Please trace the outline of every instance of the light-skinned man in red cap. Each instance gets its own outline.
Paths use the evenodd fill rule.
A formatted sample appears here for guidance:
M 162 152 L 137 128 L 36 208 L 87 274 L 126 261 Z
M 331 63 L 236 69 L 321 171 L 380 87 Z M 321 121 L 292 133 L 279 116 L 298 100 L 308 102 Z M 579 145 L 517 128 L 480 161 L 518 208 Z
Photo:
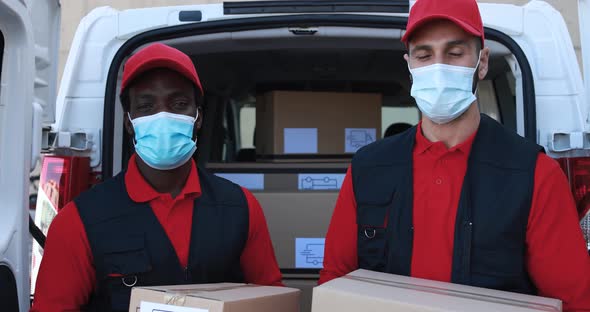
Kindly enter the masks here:
M 190 58 L 178 50 L 165 45 L 156 43 L 144 48 L 129 58 L 123 72 L 121 99 L 125 116 L 125 127 L 134 144 L 135 150 L 126 171 L 84 193 L 66 206 L 56 217 L 50 227 L 37 281 L 33 311 L 128 311 L 132 286 L 187 284 L 226 282 L 245 282 L 266 285 L 281 285 L 281 278 L 263 213 L 259 204 L 251 193 L 230 182 L 198 169 L 192 157 L 197 147 L 196 140 L 203 118 L 201 103 L 203 91 L 198 75 Z
M 320 283 L 346 274 L 358 268 L 502 290 L 552 297 L 563 300 L 565 311 L 590 311 L 590 261 L 567 180 L 557 163 L 543 153 L 541 147 L 506 129 L 485 115 L 480 115 L 475 94 L 477 82 L 485 77 L 488 70 L 489 49 L 484 46 L 484 31 L 476 0 L 417 0 L 410 13 L 406 32 L 402 39 L 409 51 L 405 56 L 412 79 L 411 93 L 422 113 L 422 119 L 418 126 L 403 133 L 367 146 L 355 155 L 339 196 L 326 239 L 325 258 Z

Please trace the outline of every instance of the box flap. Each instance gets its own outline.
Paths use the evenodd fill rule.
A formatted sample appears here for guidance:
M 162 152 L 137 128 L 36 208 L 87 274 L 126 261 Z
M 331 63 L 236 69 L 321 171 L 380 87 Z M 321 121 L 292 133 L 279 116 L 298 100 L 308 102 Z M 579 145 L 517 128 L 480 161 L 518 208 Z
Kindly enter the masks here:
M 248 286 L 247 284 L 237 283 L 218 283 L 214 284 L 205 284 L 183 285 L 172 285 L 156 286 L 152 286 L 136 287 L 138 288 L 147 289 L 157 291 L 172 293 L 176 293 L 189 294 L 194 293 L 216 291 L 230 289 L 238 288 Z
M 248 287 L 243 287 L 216 291 L 205 294 L 205 297 L 221 301 L 228 302 L 247 300 L 256 298 L 260 298 L 276 296 L 298 292 L 300 290 L 284 287 L 261 286 L 253 285 L 248 285 Z

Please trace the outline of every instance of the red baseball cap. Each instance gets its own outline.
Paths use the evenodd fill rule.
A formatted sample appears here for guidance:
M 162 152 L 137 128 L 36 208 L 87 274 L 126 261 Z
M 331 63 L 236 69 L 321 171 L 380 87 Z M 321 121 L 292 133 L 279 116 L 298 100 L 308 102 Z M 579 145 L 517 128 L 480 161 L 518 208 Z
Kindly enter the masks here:
M 179 73 L 194 83 L 199 90 L 201 95 L 203 95 L 203 91 L 201 83 L 193 63 L 187 55 L 176 49 L 161 43 L 154 43 L 142 49 L 128 59 L 124 66 L 123 75 L 121 86 L 121 93 L 127 87 L 132 80 L 142 73 L 155 68 L 166 68 L 175 71 Z
M 407 45 L 409 39 L 416 29 L 430 21 L 444 19 L 451 21 L 460 27 L 468 33 L 481 38 L 483 48 L 484 43 L 484 35 L 483 24 L 476 0 L 417 0 L 410 11 L 406 31 L 401 40 Z

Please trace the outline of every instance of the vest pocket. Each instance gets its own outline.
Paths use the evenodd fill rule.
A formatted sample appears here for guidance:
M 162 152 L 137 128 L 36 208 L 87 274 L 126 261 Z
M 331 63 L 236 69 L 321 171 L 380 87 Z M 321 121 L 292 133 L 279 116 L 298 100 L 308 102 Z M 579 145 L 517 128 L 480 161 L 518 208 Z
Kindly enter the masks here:
M 357 208 L 358 250 L 358 260 L 360 268 L 374 270 L 382 270 L 385 266 L 386 245 L 387 241 L 386 237 L 386 233 L 388 214 L 388 205 L 377 205 L 359 204 Z
M 111 240 L 108 246 L 103 249 L 102 260 L 104 268 L 103 282 L 106 287 L 102 290 L 108 292 L 111 302 L 112 309 L 116 311 L 124 311 L 128 309 L 132 287 L 136 286 L 140 286 L 144 284 L 143 277 L 152 270 L 150 259 L 144 244 L 143 235 L 138 236 L 128 236 L 123 239 L 120 238 Z

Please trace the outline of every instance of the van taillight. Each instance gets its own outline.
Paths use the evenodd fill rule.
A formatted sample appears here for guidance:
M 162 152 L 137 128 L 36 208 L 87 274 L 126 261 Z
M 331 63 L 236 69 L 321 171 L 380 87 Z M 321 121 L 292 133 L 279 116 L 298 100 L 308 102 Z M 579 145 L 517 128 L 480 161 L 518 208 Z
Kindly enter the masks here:
M 63 206 L 89 187 L 89 183 L 90 161 L 88 157 L 52 156 L 45 156 L 43 159 L 39 185 L 40 191 L 43 191 L 55 209 L 59 211 Z
M 578 214 L 581 219 L 587 215 L 590 209 L 590 157 L 582 157 L 578 158 L 562 158 L 558 160 L 568 179 L 577 205 Z
M 587 243 L 587 246 L 590 251 L 590 157 L 581 157 L 577 158 L 562 158 L 558 160 L 569 181 L 576 204 L 582 230 Z
M 90 173 L 90 159 L 86 157 L 60 156 L 47 155 L 43 157 L 38 190 L 35 217 L 35 223 L 46 236 L 50 224 L 61 209 L 83 191 L 89 188 L 90 184 L 94 184 L 93 180 L 98 176 Z M 31 292 L 34 291 L 40 263 L 43 255 L 43 249 L 36 242 L 32 248 L 31 271 Z

